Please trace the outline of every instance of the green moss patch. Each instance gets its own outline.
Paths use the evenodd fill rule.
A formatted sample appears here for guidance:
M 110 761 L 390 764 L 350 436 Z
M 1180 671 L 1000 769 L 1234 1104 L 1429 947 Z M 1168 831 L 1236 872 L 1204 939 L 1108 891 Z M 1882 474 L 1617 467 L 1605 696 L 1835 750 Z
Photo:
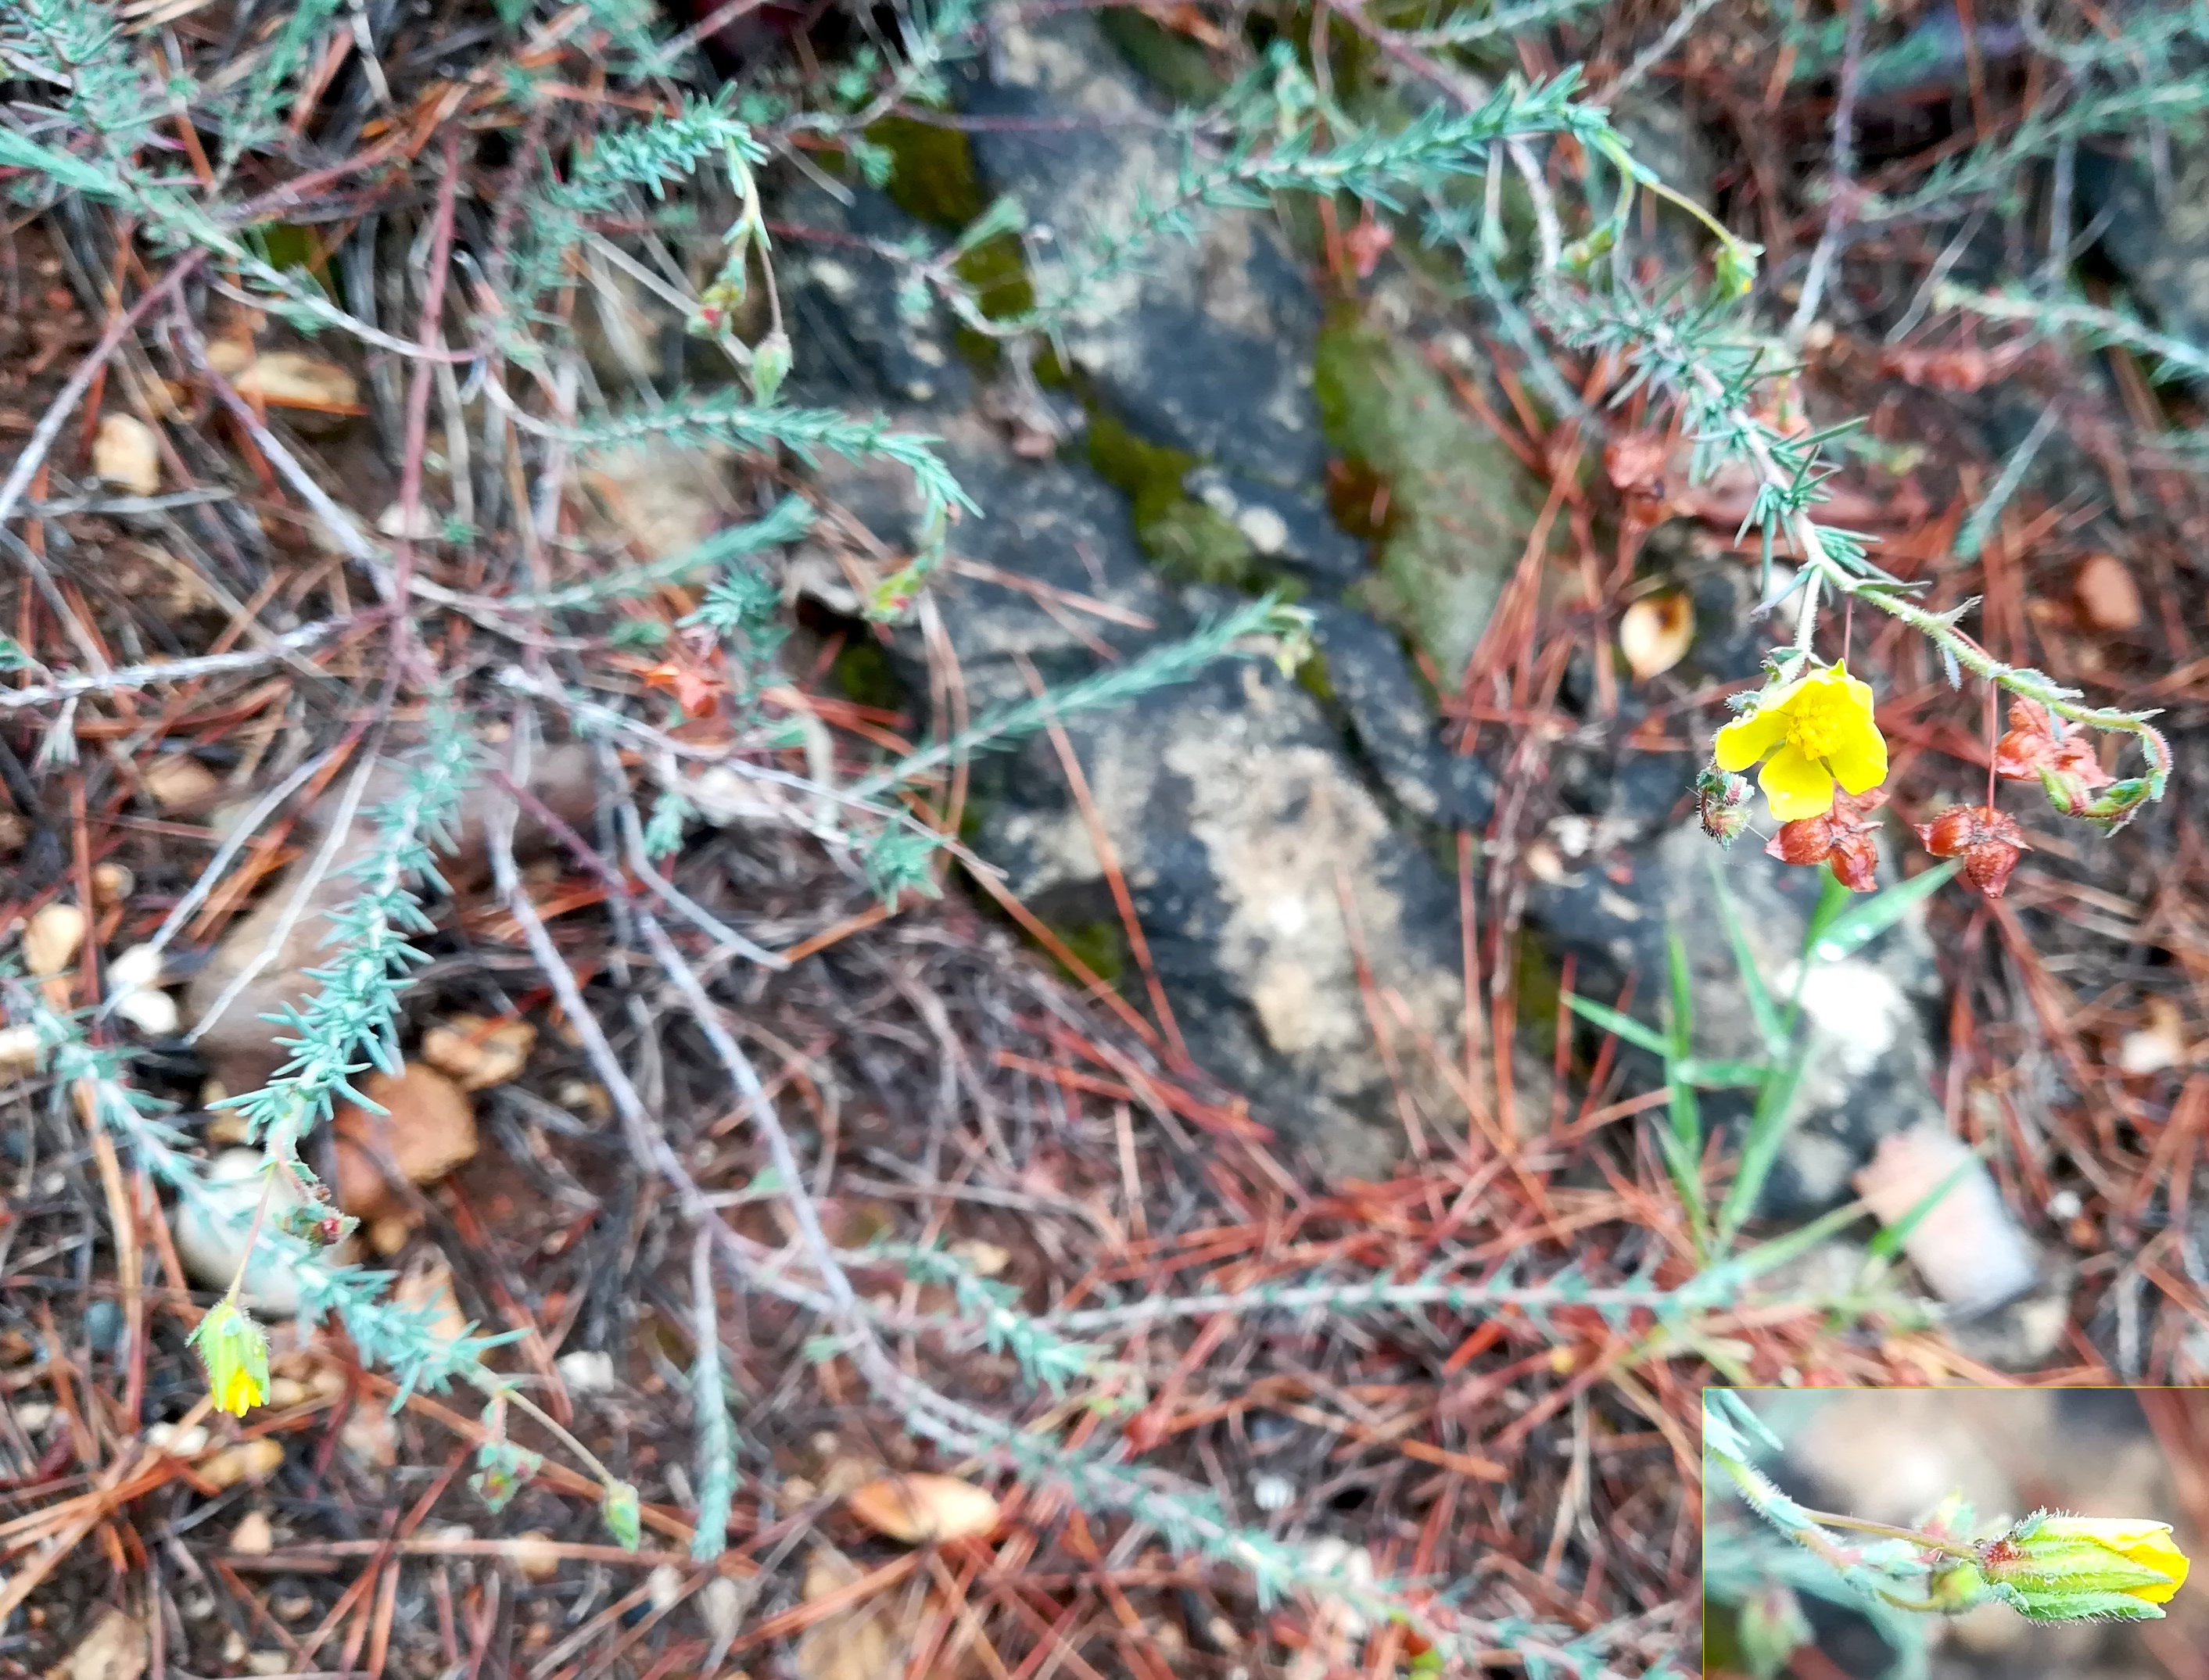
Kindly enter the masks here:
M 1345 463 L 1334 477 L 1345 525 L 1363 525 L 1375 536 L 1379 589 L 1373 595 L 1432 657 L 1447 682 L 1455 682 L 1477 645 L 1540 513 L 1542 487 L 1492 431 L 1462 411 L 1448 385 L 1413 346 L 1367 323 L 1351 309 L 1335 312 L 1321 333 L 1315 351 L 1315 391 L 1328 441 Z
M 1183 480 L 1199 461 L 1193 454 L 1143 439 L 1112 416 L 1092 407 L 1086 437 L 1087 459 L 1098 475 L 1129 496 L 1139 540 L 1149 557 L 1171 581 L 1252 589 L 1258 585 L 1254 547 L 1233 522 L 1186 492 Z

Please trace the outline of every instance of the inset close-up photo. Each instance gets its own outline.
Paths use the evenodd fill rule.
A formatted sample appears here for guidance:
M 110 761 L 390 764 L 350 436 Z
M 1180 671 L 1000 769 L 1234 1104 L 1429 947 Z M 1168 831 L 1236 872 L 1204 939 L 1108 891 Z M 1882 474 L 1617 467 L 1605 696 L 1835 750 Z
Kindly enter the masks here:
M 1905 1680 L 2149 1680 L 2200 1675 L 2209 1641 L 2209 1586 L 2188 1581 L 2209 1525 L 2209 1389 L 2022 1389 L 1706 1391 L 1704 1402 L 1706 1664 L 1707 1676 Z

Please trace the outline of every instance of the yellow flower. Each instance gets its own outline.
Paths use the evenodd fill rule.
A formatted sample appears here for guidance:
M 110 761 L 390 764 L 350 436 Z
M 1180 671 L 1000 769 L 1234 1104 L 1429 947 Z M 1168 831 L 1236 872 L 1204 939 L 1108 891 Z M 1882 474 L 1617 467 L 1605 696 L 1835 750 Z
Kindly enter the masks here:
M 2128 1595 L 2158 1605 L 2168 1601 L 2187 1578 L 2190 1563 L 2176 1543 L 2170 1523 L 2133 1519 L 2098 1519 L 2059 1516 L 2043 1519 L 2031 1539 L 2087 1541 L 2116 1553 L 2131 1563 L 2167 1576 L 2167 1582 L 2146 1584 L 2124 1589 Z
M 266 1400 L 268 1379 L 267 1341 L 259 1326 L 227 1299 L 210 1309 L 190 1339 L 196 1346 L 208 1371 L 214 1402 L 219 1410 L 241 1415 Z
M 1733 773 L 1764 760 L 1758 779 L 1775 819 L 1785 822 L 1824 814 L 1832 807 L 1835 781 L 1852 795 L 1861 794 L 1883 782 L 1887 768 L 1887 747 L 1875 723 L 1873 692 L 1867 683 L 1850 676 L 1845 665 L 1818 670 L 1762 693 L 1753 711 L 1721 728 L 1716 739 L 1715 757 L 1718 770 Z

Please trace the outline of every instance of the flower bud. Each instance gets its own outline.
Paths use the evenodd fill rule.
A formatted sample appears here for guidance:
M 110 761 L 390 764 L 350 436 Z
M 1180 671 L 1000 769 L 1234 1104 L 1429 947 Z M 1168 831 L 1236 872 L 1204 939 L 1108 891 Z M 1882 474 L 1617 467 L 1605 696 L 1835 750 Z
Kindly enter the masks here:
M 1757 1680 L 1771 1680 L 1784 1671 L 1796 1648 L 1812 1641 L 1813 1630 L 1793 1590 L 1783 1584 L 1775 1582 L 1767 1585 L 1742 1603 L 1738 1611 L 1737 1630 L 1743 1659 Z
M 1953 1560 L 1933 1569 L 1929 1580 L 1928 1601 L 1935 1610 L 1943 1614 L 1959 1614 L 1978 1605 L 1990 1596 L 1989 1587 L 1977 1563 Z
M 762 405 L 773 405 L 792 363 L 792 345 L 787 335 L 778 329 L 767 334 L 754 348 L 750 375 L 755 400 Z
M 267 1341 L 259 1326 L 227 1298 L 208 1311 L 189 1340 L 197 1348 L 208 1372 L 214 1404 L 220 1410 L 241 1416 L 266 1400 L 268 1381 Z
M 1750 789 L 1746 777 L 1720 771 L 1714 765 L 1706 765 L 1694 784 L 1701 826 L 1707 836 L 1728 849 L 1748 825 L 1749 813 L 1747 805 Z
M 2188 1561 L 2174 1541 L 2170 1524 L 2135 1519 L 2093 1519 L 2034 1514 L 1999 1538 L 1977 1543 L 1978 1569 L 1992 1593 L 2034 1620 L 2161 1618 L 2167 1602 L 2188 1577 Z

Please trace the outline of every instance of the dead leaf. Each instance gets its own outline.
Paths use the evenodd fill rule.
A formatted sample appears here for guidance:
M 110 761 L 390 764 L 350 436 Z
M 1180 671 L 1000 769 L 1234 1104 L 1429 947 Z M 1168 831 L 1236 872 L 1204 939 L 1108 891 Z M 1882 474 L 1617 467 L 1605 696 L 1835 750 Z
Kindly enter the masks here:
M 2187 1059 L 2187 1044 L 2180 1010 L 2170 999 L 2155 995 L 2146 1001 L 2146 1024 L 2124 1035 L 2115 1059 L 2126 1075 L 2146 1075 L 2179 1065 Z
M 1390 227 L 1369 215 L 1344 235 L 1344 244 L 1351 259 L 1355 273 L 1361 279 L 1369 279 L 1375 270 L 1381 257 L 1393 245 L 1393 234 Z
M 301 408 L 328 412 L 360 412 L 358 383 L 351 374 L 338 364 L 296 351 L 261 351 L 234 374 L 233 384 L 240 394 L 273 406 Z
M 879 1478 L 854 1490 L 846 1497 L 846 1508 L 864 1524 L 888 1538 L 913 1545 L 968 1538 L 989 1533 L 997 1527 L 1000 1515 L 997 1499 L 985 1491 L 948 1475 L 922 1473 Z
M 232 1532 L 229 1548 L 234 1553 L 250 1556 L 267 1556 L 274 1548 L 274 1533 L 271 1521 L 265 1512 L 256 1509 L 248 1512 L 239 1521 Z
M 948 1245 L 948 1252 L 979 1277 L 992 1278 L 1002 1273 L 1010 1263 L 1010 1251 L 999 1245 L 976 1239 L 965 1239 Z
M 878 1602 L 864 1602 L 834 1611 L 808 1628 L 798 1641 L 792 1656 L 801 1680 L 896 1680 L 905 1667 L 903 1653 L 894 1650 L 888 1610 Z M 816 1550 L 808 1563 L 802 1589 L 804 1602 L 817 1603 L 861 1580 L 864 1574 L 856 1563 L 825 1546 Z
M 33 978 L 60 974 L 71 963 L 82 945 L 87 924 L 84 912 L 72 903 L 57 902 L 44 906 L 27 921 L 21 939 L 26 970 Z
M 1883 350 L 1878 361 L 1881 372 L 1914 386 L 1954 393 L 1974 393 L 2007 374 L 2023 357 L 2031 345 L 2021 339 L 1991 350 L 1971 345 L 1933 348 L 1896 346 Z
M 1672 591 L 1642 597 L 1628 605 L 1621 617 L 1618 633 L 1619 648 L 1636 681 L 1646 681 L 1673 667 L 1684 657 L 1693 641 L 1695 626 L 1692 599 L 1683 591 Z
M 2074 591 L 2082 612 L 2092 627 L 2106 631 L 2127 631 L 2137 627 L 2144 616 L 2140 592 L 2129 568 L 2115 555 L 2099 553 L 2090 555 L 2081 564 L 2074 579 Z
M 195 759 L 183 753 L 171 753 L 154 756 L 140 771 L 141 783 L 147 794 L 165 811 L 174 811 L 197 804 L 219 792 L 221 784 L 214 773 Z
M 1614 487 L 1628 495 L 1646 498 L 1663 495 L 1670 451 L 1664 434 L 1652 429 L 1622 434 L 1604 447 L 1604 458 L 1606 472 Z
M 118 1608 L 105 1609 L 80 1641 L 64 1665 L 53 1672 L 71 1680 L 139 1680 L 150 1663 L 150 1647 L 147 1628 L 138 1618 Z
M 466 1335 L 471 1322 L 460 1305 L 453 1284 L 450 1264 L 440 1255 L 424 1257 L 409 1267 L 392 1289 L 391 1299 L 395 1305 L 430 1314 L 425 1328 L 429 1336 L 450 1342 Z
M 472 1103 L 465 1091 L 444 1074 L 422 1063 L 409 1063 L 395 1076 L 380 1071 L 370 1074 L 358 1089 L 385 1112 L 382 1113 L 350 1103 L 340 1106 L 335 1119 L 338 1200 L 344 1212 L 370 1218 L 401 1208 L 385 1177 L 386 1157 L 411 1184 L 432 1184 L 476 1155 L 478 1141 Z
M 521 1018 L 492 1023 L 477 1015 L 459 1014 L 424 1033 L 421 1053 L 423 1061 L 455 1080 L 465 1091 L 478 1091 L 511 1080 L 522 1071 L 537 1040 L 535 1025 Z
M 152 428 L 132 415 L 114 413 L 104 416 L 95 435 L 92 451 L 94 471 L 105 481 L 139 496 L 152 496 L 160 487 L 160 442 Z
M 395 1465 L 397 1458 L 396 1427 L 389 1413 L 380 1404 L 355 1406 L 340 1432 L 340 1444 L 358 1467 L 370 1471 L 388 1470 Z

